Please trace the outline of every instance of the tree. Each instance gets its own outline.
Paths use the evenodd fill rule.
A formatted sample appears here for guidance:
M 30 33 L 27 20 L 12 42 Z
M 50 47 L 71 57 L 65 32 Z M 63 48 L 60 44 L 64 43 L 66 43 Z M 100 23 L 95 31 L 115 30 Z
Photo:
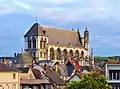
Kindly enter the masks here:
M 84 76 L 80 81 L 73 81 L 69 83 L 68 84 L 66 89 L 112 89 L 112 87 L 111 86 L 107 84 L 107 81 L 105 77 L 100 74 L 96 72 L 91 72 L 93 73 L 89 73 Z

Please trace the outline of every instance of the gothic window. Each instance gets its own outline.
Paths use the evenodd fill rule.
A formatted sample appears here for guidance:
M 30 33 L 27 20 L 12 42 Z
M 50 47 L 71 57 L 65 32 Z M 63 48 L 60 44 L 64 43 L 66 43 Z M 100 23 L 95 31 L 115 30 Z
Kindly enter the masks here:
M 37 39 L 33 38 L 33 48 L 36 48 L 36 40 Z
M 65 62 L 67 59 L 67 50 L 65 49 L 63 50 Z
M 37 56 L 36 55 L 36 54 L 37 53 L 33 52 L 33 57 Z
M 46 53 L 44 53 L 44 58 L 46 58 Z
M 42 52 L 40 52 L 40 56 L 42 59 Z
M 41 38 L 40 43 L 40 47 L 42 50 L 43 46 L 42 48 L 43 38 Z
M 31 40 L 32 39 L 28 38 L 28 49 L 31 48 Z
M 84 57 L 84 53 L 85 52 L 81 51 L 81 57 Z
M 57 60 L 60 60 L 61 58 L 61 49 L 59 47 L 57 50 Z
M 76 57 L 79 57 L 79 51 L 77 50 L 75 51 Z
M 54 60 L 54 49 L 52 47 L 50 50 L 50 59 L 53 60 Z
M 44 42 L 43 40 L 43 47 L 45 50 L 46 46 L 46 37 Z
M 73 56 L 73 52 L 74 51 L 70 50 L 70 55 L 71 59 Z

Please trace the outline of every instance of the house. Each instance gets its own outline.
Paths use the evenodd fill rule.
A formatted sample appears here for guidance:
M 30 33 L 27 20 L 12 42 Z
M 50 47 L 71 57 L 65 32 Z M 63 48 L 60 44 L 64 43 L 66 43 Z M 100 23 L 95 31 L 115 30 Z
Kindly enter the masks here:
M 45 65 L 44 67 L 44 71 L 43 74 L 47 77 L 54 88 L 59 88 L 64 89 L 66 86 L 66 82 L 58 75 L 60 74 L 57 74 L 54 70 L 49 67 L 50 66 Z
M 27 89 L 31 88 L 36 89 L 52 89 L 52 86 L 50 82 L 49 83 L 49 79 L 48 79 L 43 76 L 42 75 L 40 71 L 38 69 L 34 68 L 30 68 L 26 67 L 27 68 L 18 68 L 23 71 L 22 72 L 20 75 L 22 76 L 20 76 L 21 80 L 20 81 L 21 89 Z
M 21 71 L 15 68 L 14 68 L 2 63 L 0 63 L 0 89 L 20 89 L 20 73 Z
M 120 61 L 118 60 L 109 60 L 105 65 L 105 75 L 107 79 L 108 83 L 108 84 L 112 85 L 113 89 L 120 89 Z

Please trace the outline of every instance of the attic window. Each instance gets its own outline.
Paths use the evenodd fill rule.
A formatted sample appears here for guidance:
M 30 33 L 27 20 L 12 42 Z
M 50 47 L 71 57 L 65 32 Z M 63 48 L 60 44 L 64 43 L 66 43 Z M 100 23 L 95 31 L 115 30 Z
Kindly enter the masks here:
M 46 32 L 44 29 L 43 32 L 44 36 Z
M 68 45 L 71 45 L 71 43 L 68 43 Z
M 13 79 L 17 78 L 16 77 L 16 76 L 17 75 L 13 74 Z

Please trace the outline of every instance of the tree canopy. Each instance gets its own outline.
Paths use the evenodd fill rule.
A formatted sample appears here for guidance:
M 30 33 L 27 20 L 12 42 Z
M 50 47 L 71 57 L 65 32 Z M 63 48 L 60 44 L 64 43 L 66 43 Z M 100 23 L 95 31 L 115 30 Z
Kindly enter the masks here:
M 66 89 L 112 89 L 112 87 L 111 86 L 107 84 L 107 81 L 105 77 L 100 74 L 96 72 L 91 72 L 93 73 L 89 73 L 84 76 L 80 81 L 73 81 L 69 83 L 68 84 Z

